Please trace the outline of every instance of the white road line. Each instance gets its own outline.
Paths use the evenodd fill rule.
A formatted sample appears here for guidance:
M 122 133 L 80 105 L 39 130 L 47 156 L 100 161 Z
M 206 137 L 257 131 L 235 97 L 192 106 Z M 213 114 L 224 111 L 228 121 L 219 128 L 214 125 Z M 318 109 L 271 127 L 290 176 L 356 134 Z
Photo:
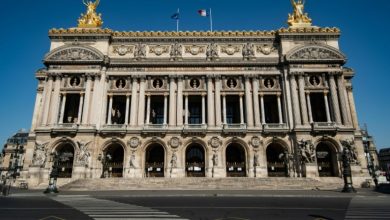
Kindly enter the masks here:
M 364 198 L 354 197 L 351 201 L 345 217 L 345 219 L 349 220 L 354 219 L 390 219 L 390 211 L 388 207 L 390 203 L 390 197 L 366 197 Z

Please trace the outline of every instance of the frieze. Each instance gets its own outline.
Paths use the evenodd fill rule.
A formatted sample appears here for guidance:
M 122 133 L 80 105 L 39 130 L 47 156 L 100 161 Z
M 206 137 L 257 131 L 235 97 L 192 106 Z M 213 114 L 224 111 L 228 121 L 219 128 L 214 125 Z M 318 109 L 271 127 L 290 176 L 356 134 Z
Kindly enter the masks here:
M 321 46 L 315 45 L 313 46 L 304 46 L 300 48 L 296 49 L 291 52 L 286 56 L 288 60 L 292 61 L 293 60 L 340 60 L 345 61 L 346 57 L 335 48 L 332 48 L 328 46 Z
M 233 54 L 240 52 L 240 46 L 236 45 L 232 45 L 228 44 L 230 45 L 222 45 L 221 48 L 221 52 L 231 56 L 231 55 L 235 55 Z
M 257 46 L 257 52 L 260 53 L 264 54 L 265 55 L 270 55 L 272 53 L 277 50 L 277 48 L 270 44 L 265 44 Z
M 101 57 L 95 53 L 91 51 L 81 48 L 69 48 L 58 51 L 54 54 L 49 56 L 47 60 L 58 61 L 74 61 L 78 60 L 83 61 L 88 61 L 101 60 Z
M 196 55 L 203 53 L 205 53 L 205 51 L 206 47 L 204 46 L 190 45 L 192 46 L 185 46 L 185 53 L 190 53 L 190 54 L 195 56 Z
M 133 53 L 134 46 L 129 46 L 121 45 L 119 46 L 113 46 L 113 52 L 121 56 L 124 56 L 129 53 Z
M 152 45 L 154 46 L 149 46 L 149 53 L 156 54 L 154 55 L 161 56 L 163 54 L 165 54 L 169 52 L 169 46 L 167 45 Z

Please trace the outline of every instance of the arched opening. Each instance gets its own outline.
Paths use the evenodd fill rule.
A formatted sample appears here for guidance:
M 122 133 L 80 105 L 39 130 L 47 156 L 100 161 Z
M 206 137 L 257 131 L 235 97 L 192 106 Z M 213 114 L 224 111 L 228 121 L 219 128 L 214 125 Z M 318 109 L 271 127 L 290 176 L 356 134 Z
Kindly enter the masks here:
M 165 152 L 163 146 L 157 143 L 154 143 L 147 147 L 146 153 L 145 164 L 145 169 L 146 177 L 164 177 L 164 170 Z
M 227 146 L 226 151 L 226 167 L 227 177 L 245 177 L 246 175 L 246 156 L 244 148 L 239 144 L 235 143 L 232 143 Z
M 277 143 L 271 143 L 267 148 L 266 152 L 268 176 L 271 177 L 287 177 L 288 175 L 288 171 L 285 157 L 287 153 L 286 154 L 286 150 L 284 147 Z
M 186 173 L 187 177 L 205 177 L 205 153 L 203 147 L 199 144 L 194 143 L 194 144 L 189 145 L 186 150 Z
M 316 150 L 317 163 L 318 167 L 319 176 L 322 177 L 331 177 L 338 176 L 337 154 L 333 147 L 326 143 L 322 142 L 317 145 Z
M 55 153 L 59 156 L 58 165 L 58 177 L 61 178 L 71 178 L 72 176 L 73 169 L 74 155 L 74 148 L 72 144 L 68 143 L 64 143 L 60 145 L 55 149 Z
M 105 158 L 103 162 L 103 171 L 104 177 L 123 177 L 123 171 L 124 151 L 123 146 L 117 143 L 113 143 L 106 147 L 105 151 L 104 149 L 104 154 Z

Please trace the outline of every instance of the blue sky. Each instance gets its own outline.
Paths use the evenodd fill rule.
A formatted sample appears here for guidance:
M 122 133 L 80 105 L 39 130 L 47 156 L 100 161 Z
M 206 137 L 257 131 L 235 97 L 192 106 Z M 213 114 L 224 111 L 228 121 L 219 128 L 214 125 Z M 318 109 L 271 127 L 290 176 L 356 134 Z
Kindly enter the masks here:
M 316 26 L 340 27 L 342 34 L 339 47 L 348 57 L 347 65 L 355 70 L 354 87 L 355 100 L 360 124 L 367 123 L 369 131 L 374 137 L 378 148 L 390 147 L 389 117 L 390 109 L 389 87 L 390 75 L 387 65 L 389 61 L 390 43 L 389 39 L 390 0 L 307 0 L 306 9 Z M 34 74 L 37 69 L 43 67 L 42 60 L 49 49 L 48 29 L 53 28 L 67 28 L 76 26 L 78 16 L 86 10 L 80 0 L 1 0 L 0 11 L 0 25 L 1 29 L 0 42 L 0 71 L 2 82 L 0 89 L 0 144 L 20 128 L 30 129 L 37 84 Z M 291 13 L 292 9 L 289 0 L 239 0 L 129 0 L 101 0 L 101 4 L 97 10 L 103 14 L 104 26 L 116 30 L 136 31 L 151 30 L 176 30 L 176 23 L 169 17 L 180 7 L 181 17 L 181 30 L 199 31 L 209 29 L 208 20 L 197 15 L 197 9 L 212 8 L 215 30 L 272 30 L 286 27 L 287 14 Z

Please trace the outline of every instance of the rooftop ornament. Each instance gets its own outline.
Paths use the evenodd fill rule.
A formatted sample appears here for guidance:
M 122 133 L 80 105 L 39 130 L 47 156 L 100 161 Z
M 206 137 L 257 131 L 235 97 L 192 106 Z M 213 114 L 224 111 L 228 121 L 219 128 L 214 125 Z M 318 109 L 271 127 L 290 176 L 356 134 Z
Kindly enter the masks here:
M 78 20 L 78 28 L 101 28 L 103 22 L 101 18 L 101 14 L 97 14 L 96 11 L 97 8 L 100 2 L 100 0 L 96 0 L 95 2 L 91 1 L 87 1 L 83 0 L 83 3 L 86 7 L 87 5 L 87 11 L 85 14 L 81 14 L 81 16 Z
M 290 27 L 298 28 L 305 27 L 311 27 L 312 23 L 312 21 L 308 16 L 308 14 L 304 12 L 304 10 L 305 0 L 300 0 L 294 1 L 296 0 L 291 0 L 291 4 L 292 4 L 294 10 L 293 14 L 289 14 L 288 19 L 289 28 Z

